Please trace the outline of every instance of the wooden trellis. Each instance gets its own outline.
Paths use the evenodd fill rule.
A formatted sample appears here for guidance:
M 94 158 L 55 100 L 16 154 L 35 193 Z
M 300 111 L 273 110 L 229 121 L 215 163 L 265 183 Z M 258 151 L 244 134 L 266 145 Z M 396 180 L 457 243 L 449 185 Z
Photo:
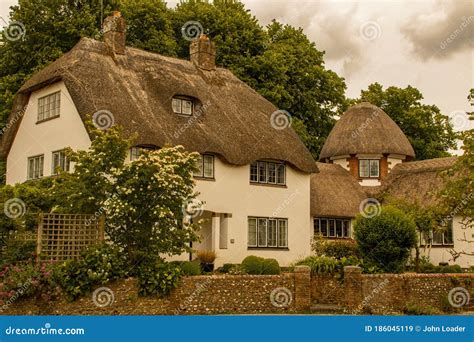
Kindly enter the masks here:
M 41 260 L 49 260 L 62 261 L 70 259 L 77 259 L 80 255 L 81 251 L 89 246 L 104 240 L 104 216 L 80 214 L 48 214 L 40 214 L 37 236 L 37 254 Z

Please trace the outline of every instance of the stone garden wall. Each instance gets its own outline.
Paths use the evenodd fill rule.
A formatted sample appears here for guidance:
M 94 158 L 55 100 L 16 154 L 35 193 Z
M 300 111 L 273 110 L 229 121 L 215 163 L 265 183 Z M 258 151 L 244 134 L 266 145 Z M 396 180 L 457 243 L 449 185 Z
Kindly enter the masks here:
M 135 279 L 130 278 L 105 285 L 114 298 L 105 305 L 97 305 L 97 299 L 101 297 L 92 293 L 74 302 L 67 302 L 63 297 L 50 302 L 44 302 L 40 299 L 19 299 L 1 311 L 1 314 L 66 315 L 82 314 L 89 315 L 152 315 L 223 314 L 280 313 L 309 313 L 312 304 L 335 304 L 344 308 L 346 313 L 380 314 L 403 313 L 408 303 L 436 308 L 441 312 L 446 309 L 448 293 L 455 288 L 464 288 L 472 299 L 474 295 L 474 274 L 400 274 L 362 275 L 360 267 L 346 267 L 344 271 L 344 280 L 337 276 L 311 276 L 308 266 L 297 266 L 294 273 L 284 273 L 280 275 L 217 275 L 184 277 L 177 288 L 167 297 L 139 297 Z M 468 304 L 465 309 L 473 308 Z

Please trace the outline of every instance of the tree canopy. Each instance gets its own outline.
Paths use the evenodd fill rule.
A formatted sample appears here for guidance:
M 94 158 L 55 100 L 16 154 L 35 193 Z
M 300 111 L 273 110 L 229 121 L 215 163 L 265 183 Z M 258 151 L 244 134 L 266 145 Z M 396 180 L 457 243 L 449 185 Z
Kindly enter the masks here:
M 288 112 L 292 117 L 292 125 L 316 159 L 337 117 L 347 108 L 349 102 L 345 96 L 346 85 L 344 79 L 325 67 L 324 52 L 306 36 L 302 29 L 272 21 L 267 27 L 262 27 L 253 14 L 240 1 L 218 0 L 211 1 L 195 0 L 182 1 L 174 8 L 169 8 L 163 0 L 103 0 L 104 8 L 100 8 L 100 2 L 91 0 L 19 0 L 19 5 L 11 7 L 10 21 L 22 23 L 24 33 L 19 40 L 3 39 L 0 45 L 0 130 L 4 127 L 12 105 L 13 96 L 24 82 L 36 71 L 55 60 L 74 46 L 82 36 L 101 39 L 100 29 L 103 18 L 113 10 L 121 10 L 127 22 L 127 45 L 170 56 L 182 58 L 189 58 L 189 38 L 182 34 L 187 25 L 194 24 L 214 41 L 217 47 L 216 65 L 227 68 L 279 108 Z M 393 87 L 383 90 L 381 85 L 375 83 L 361 93 L 361 97 L 381 107 L 397 122 L 413 144 L 419 160 L 447 155 L 449 149 L 455 147 L 454 133 L 447 119 L 435 105 L 421 105 L 422 94 L 412 86 L 404 89 Z
M 361 95 L 357 102 L 368 101 L 384 110 L 399 126 L 408 138 L 415 151 L 416 159 L 421 160 L 449 156 L 449 149 L 455 149 L 457 135 L 454 131 L 450 122 L 448 116 L 442 114 L 439 108 L 435 105 L 426 105 L 421 103 L 423 96 L 419 90 L 411 86 L 404 88 L 400 88 L 392 86 L 384 90 L 382 86 L 378 83 L 373 83 L 365 90 L 361 91 Z

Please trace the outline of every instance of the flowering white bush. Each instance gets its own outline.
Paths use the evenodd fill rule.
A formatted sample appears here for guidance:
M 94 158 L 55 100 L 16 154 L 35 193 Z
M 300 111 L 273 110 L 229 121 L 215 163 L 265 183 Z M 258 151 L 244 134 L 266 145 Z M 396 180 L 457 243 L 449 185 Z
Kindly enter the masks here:
M 184 223 L 184 216 L 183 203 L 195 197 L 192 173 L 196 167 L 198 153 L 187 153 L 182 146 L 176 146 L 153 151 L 144 151 L 138 159 L 113 170 L 113 174 L 110 180 L 112 187 L 116 190 L 115 194 L 104 201 L 103 205 L 106 215 L 106 227 L 108 234 L 114 243 L 123 247 L 131 255 L 137 252 L 147 253 L 179 254 L 189 250 L 189 242 L 197 239 L 196 231 L 197 227 L 192 223 Z

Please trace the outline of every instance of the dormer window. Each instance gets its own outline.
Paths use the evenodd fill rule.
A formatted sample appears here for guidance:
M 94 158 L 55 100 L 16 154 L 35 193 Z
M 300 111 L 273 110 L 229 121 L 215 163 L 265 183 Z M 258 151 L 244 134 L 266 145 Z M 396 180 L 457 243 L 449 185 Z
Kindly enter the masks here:
M 380 161 L 377 159 L 359 159 L 359 177 L 362 178 L 379 178 L 380 172 L 379 173 L 380 167 Z
M 182 115 L 187 115 L 189 116 L 193 114 L 194 107 L 193 100 L 190 98 L 184 97 L 178 96 L 180 97 L 174 97 L 172 100 L 172 108 L 174 113 Z
M 47 95 L 38 99 L 38 111 L 37 122 L 40 122 L 59 117 L 60 113 L 60 91 Z

